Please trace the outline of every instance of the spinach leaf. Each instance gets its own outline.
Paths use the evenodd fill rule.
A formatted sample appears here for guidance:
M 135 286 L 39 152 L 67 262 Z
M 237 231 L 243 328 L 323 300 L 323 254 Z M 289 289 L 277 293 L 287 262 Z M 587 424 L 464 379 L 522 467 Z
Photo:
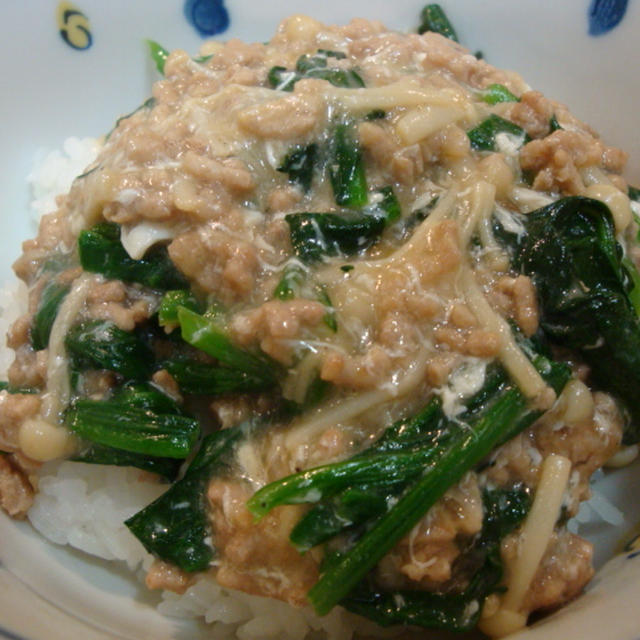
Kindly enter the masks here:
M 500 541 L 523 521 L 530 507 L 530 497 L 523 488 L 487 490 L 483 496 L 484 514 L 483 529 L 469 554 L 475 561 L 475 570 L 466 588 L 460 593 L 436 593 L 416 590 L 386 591 L 380 589 L 370 580 L 366 580 L 341 603 L 349 610 L 373 620 L 381 626 L 388 626 L 396 624 L 414 625 L 432 629 L 441 629 L 456 632 L 468 631 L 475 627 L 481 612 L 484 599 L 498 587 L 503 573 L 499 550 Z
M 285 215 L 285 219 L 289 226 L 292 245 L 295 253 L 304 263 L 312 263 L 320 261 L 326 256 L 342 255 L 347 256 L 355 254 L 369 247 L 377 241 L 385 227 L 385 221 L 384 217 L 352 212 L 343 213 L 298 213 Z
M 277 90 L 286 91 L 292 91 L 296 82 L 304 78 L 316 78 L 325 80 L 338 87 L 351 88 L 361 88 L 365 86 L 364 82 L 355 69 L 348 69 L 337 67 L 328 67 L 328 58 L 341 59 L 347 58 L 345 53 L 320 49 L 314 56 L 302 55 L 297 61 L 295 70 L 289 70 L 281 66 L 274 66 L 269 70 L 267 78 L 271 87 Z
M 235 445 L 245 437 L 249 428 L 245 425 L 219 431 L 205 437 L 198 453 L 189 466 L 183 478 L 173 484 L 165 494 L 127 520 L 125 524 L 142 543 L 147 551 L 159 558 L 189 572 L 206 570 L 214 556 L 214 547 L 206 541 L 211 538 L 211 526 L 206 505 L 206 489 L 211 477 L 229 472 L 229 459 Z
M 108 400 L 104 401 L 79 398 L 71 405 L 65 416 L 65 423 L 69 429 L 83 438 L 95 443 L 139 454 L 158 457 L 185 459 L 189 455 L 199 436 L 200 428 L 197 420 L 172 413 L 157 413 L 153 411 Z
M 36 351 L 47 348 L 52 327 L 58 312 L 59 308 L 70 289 L 70 284 L 62 284 L 55 281 L 50 281 L 44 288 L 42 292 L 38 307 L 33 319 L 33 323 L 30 335 L 33 349 Z
M 315 142 L 303 147 L 297 147 L 286 156 L 281 165 L 277 169 L 277 171 L 287 173 L 291 182 L 300 184 L 304 191 L 308 192 L 311 187 L 318 154 L 318 146 Z
M 76 369 L 105 369 L 117 372 L 128 379 L 139 380 L 144 380 L 150 375 L 153 364 L 153 354 L 143 340 L 135 333 L 123 331 L 112 322 L 99 320 L 91 320 L 81 322 L 70 329 L 65 338 L 65 345 Z
M 453 27 L 441 6 L 434 3 L 426 5 L 422 10 L 421 15 L 421 22 L 417 32 L 422 34 L 428 31 L 438 33 L 459 43 L 458 37 Z
M 482 100 L 491 105 L 503 102 L 518 102 L 519 98 L 512 93 L 506 86 L 499 84 L 490 84 L 482 93 Z
M 328 164 L 329 176 L 336 203 L 341 206 L 356 208 L 366 205 L 368 201 L 367 184 L 364 161 L 360 147 L 357 141 L 353 127 L 349 124 L 343 123 L 336 126 L 332 137 L 329 143 L 329 157 Z
M 99 223 L 90 229 L 81 232 L 78 239 L 78 246 L 81 265 L 85 271 L 99 273 L 109 278 L 117 279 L 127 282 L 136 282 L 154 289 L 165 290 L 188 288 L 188 281 L 177 269 L 169 257 L 165 246 L 157 246 L 150 248 L 142 259 L 136 261 L 130 257 L 120 242 L 120 226 L 113 223 Z
M 471 142 L 471 147 L 476 150 L 491 151 L 496 150 L 496 136 L 501 133 L 505 133 L 517 137 L 521 139 L 521 144 L 525 144 L 530 141 L 529 137 L 521 127 L 499 116 L 492 114 L 481 123 L 474 128 L 468 131 L 468 136 Z
M 177 477 L 183 461 L 179 459 L 162 457 L 156 457 L 132 452 L 95 443 L 90 443 L 71 458 L 72 461 L 93 464 L 118 466 L 133 467 L 160 475 L 169 482 L 174 481 Z
M 611 393 L 623 401 L 631 414 L 631 422 L 625 430 L 624 442 L 628 444 L 640 441 L 640 346 L 640 321 L 629 296 L 634 283 L 624 263 L 622 249 L 616 241 L 612 218 L 607 206 L 600 201 L 576 196 L 561 199 L 520 218 L 527 232 L 520 237 L 506 233 L 498 224 L 498 234 L 512 247 L 514 267 L 532 278 L 537 290 L 541 313 L 541 327 L 551 342 L 578 351 L 591 368 L 591 376 L 596 386 Z

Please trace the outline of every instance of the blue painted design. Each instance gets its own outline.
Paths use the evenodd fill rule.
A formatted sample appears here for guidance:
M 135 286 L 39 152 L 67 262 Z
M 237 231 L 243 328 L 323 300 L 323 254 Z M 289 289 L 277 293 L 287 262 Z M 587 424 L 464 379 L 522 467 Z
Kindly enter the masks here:
M 85 50 L 91 47 L 93 40 L 89 21 L 87 17 L 83 12 L 70 2 L 59 2 L 57 9 L 57 19 L 59 31 L 62 38 L 67 45 L 77 50 Z
M 184 7 L 184 13 L 187 20 L 197 31 L 203 37 L 215 35 L 223 32 L 229 27 L 229 17 L 227 9 L 225 8 L 223 0 L 186 0 Z
M 16 634 L 3 627 L 0 627 L 0 638 L 5 638 L 8 640 L 28 640 L 24 637 Z
M 625 15 L 628 3 L 628 0 L 592 0 L 588 13 L 589 23 L 589 34 L 593 36 L 598 36 L 607 33 L 618 25 Z
M 636 557 L 640 556 L 640 551 L 637 551 L 632 553 L 627 556 L 627 559 L 632 559 Z
M 626 552 L 640 551 L 640 534 L 636 535 L 625 544 L 623 550 Z

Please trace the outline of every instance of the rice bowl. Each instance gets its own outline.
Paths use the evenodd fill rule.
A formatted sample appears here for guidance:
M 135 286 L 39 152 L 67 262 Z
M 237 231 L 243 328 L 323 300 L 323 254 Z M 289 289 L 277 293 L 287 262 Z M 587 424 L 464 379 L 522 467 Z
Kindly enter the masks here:
M 92 486 L 83 467 L 74 463 L 53 464 L 52 475 L 46 473 L 40 488 L 40 496 L 34 508 L 32 520 L 38 528 L 49 530 L 50 538 L 59 543 L 67 542 L 101 557 L 125 560 L 131 568 L 142 565 L 145 569 L 149 568 L 150 558 L 140 548 L 123 551 L 117 541 L 120 535 L 97 537 L 93 535 L 83 536 L 81 532 L 91 528 L 93 519 L 89 506 L 92 498 L 103 504 L 109 499 L 98 492 L 89 499 L 86 493 L 87 481 Z M 188 608 L 197 608 L 200 614 L 204 613 L 207 618 L 220 620 L 223 625 L 242 623 L 240 637 L 257 637 L 268 632 L 276 638 L 281 631 L 273 616 L 260 618 L 260 607 L 258 602 L 247 596 L 232 601 L 222 594 L 222 601 L 210 608 L 198 603 L 200 599 L 196 589 L 189 588 L 187 597 L 166 596 L 160 609 L 166 613 L 174 613 L 184 605 Z M 86 519 L 78 528 L 78 533 L 66 538 L 62 533 L 69 530 L 68 520 L 59 527 L 55 527 L 55 519 L 63 514 L 56 512 L 55 502 L 62 488 L 56 485 L 53 475 L 65 480 L 77 501 L 89 500 L 84 510 Z M 283 608 L 282 619 L 290 627 L 291 637 L 303 637 L 307 624 L 314 628 L 320 623 L 314 618 L 302 616 L 297 627 L 292 627 L 292 620 Z M 594 508 L 604 514 L 606 520 L 620 524 L 620 513 L 601 501 L 599 508 L 596 500 Z M 144 505 L 135 501 L 132 496 L 132 503 L 116 516 L 121 521 L 131 516 Z M 327 618 L 326 623 L 334 629 L 335 637 L 340 637 L 339 633 L 349 634 L 347 623 Z M 140 500 L 145 503 L 152 498 L 153 488 Z M 117 483 L 121 470 L 114 470 L 113 482 Z M 249 622 L 254 616 L 258 616 L 257 621 Z M 275 605 L 268 605 L 271 613 Z M 336 624 L 342 631 L 336 631 Z M 130 479 L 134 478 L 128 470 Z

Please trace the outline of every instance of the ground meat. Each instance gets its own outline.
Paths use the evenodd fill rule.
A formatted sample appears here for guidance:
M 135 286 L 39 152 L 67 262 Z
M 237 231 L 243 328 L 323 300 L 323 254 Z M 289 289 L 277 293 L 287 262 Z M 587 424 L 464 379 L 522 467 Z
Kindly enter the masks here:
M 152 374 L 152 381 L 165 393 L 177 402 L 181 403 L 183 399 L 181 394 L 179 385 L 176 381 L 166 369 L 161 369 Z
M 525 145 L 520 154 L 520 163 L 523 169 L 534 173 L 533 189 L 544 191 L 560 191 L 570 195 L 581 194 L 586 188 L 578 170 L 592 166 L 601 167 L 614 173 L 621 173 L 627 158 L 626 154 L 616 149 L 608 147 L 584 131 L 572 131 L 558 130 L 541 140 L 534 140 Z
M 404 148 L 394 153 L 391 163 L 391 173 L 394 179 L 400 183 L 406 185 L 410 185 L 414 183 L 417 177 L 423 173 L 424 169 L 424 164 L 422 152 L 420 145 L 415 144 Z
M 564 530 L 553 534 L 545 553 L 523 601 L 522 610 L 527 612 L 557 607 L 578 595 L 594 574 L 591 563 L 593 548 L 589 542 Z M 501 548 L 502 558 L 508 568 L 515 558 L 518 547 L 516 533 L 504 539 Z
M 34 491 L 33 487 L 23 472 L 13 465 L 7 456 L 0 452 L 0 506 L 11 516 L 15 518 L 24 518 L 28 510 L 33 503 Z
M 564 421 L 561 410 L 555 409 L 549 412 L 530 428 L 503 445 L 492 454 L 490 466 L 485 472 L 488 479 L 499 485 L 520 481 L 533 488 L 537 485 L 540 466 L 544 458 L 553 453 L 565 456 L 572 462 L 572 478 L 570 484 L 570 500 L 567 506 L 569 515 L 575 515 L 580 502 L 590 497 L 589 480 L 593 472 L 600 467 L 619 447 L 622 434 L 622 420 L 613 400 L 607 394 L 597 393 L 593 395 L 596 411 L 589 417 L 574 423 Z
M 523 128 L 531 138 L 540 138 L 546 136 L 550 130 L 550 123 L 554 113 L 554 105 L 538 91 L 526 91 L 521 96 L 519 102 L 507 103 L 508 107 L 504 115 L 504 117 Z
M 312 553 L 301 555 L 289 542 L 289 535 L 305 507 L 293 506 L 278 507 L 256 523 L 244 504 L 252 492 L 236 483 L 222 480 L 213 480 L 209 487 L 207 495 L 212 511 L 211 515 L 214 531 L 214 543 L 218 553 L 216 579 L 221 586 L 283 600 L 295 606 L 302 607 L 308 604 L 306 593 L 318 579 L 318 568 Z
M 262 350 L 276 360 L 285 364 L 291 364 L 294 346 L 291 341 L 301 336 L 304 329 L 316 326 L 321 322 L 327 312 L 327 308 L 321 303 L 316 301 L 303 299 L 296 299 L 288 301 L 272 300 L 255 309 L 235 316 L 231 327 L 235 338 L 241 345 L 247 345 L 258 341 Z
M 23 253 L 13 266 L 14 271 L 19 278 L 30 284 L 36 275 L 43 261 L 51 257 L 51 254 L 69 250 L 73 245 L 75 240 L 71 232 L 69 216 L 65 204 L 58 211 L 43 216 L 40 220 L 38 234 L 35 239 L 25 241 L 22 246 Z
M 506 85 L 513 93 L 520 94 L 525 86 L 522 80 L 515 74 L 496 69 L 484 61 L 477 58 L 462 46 L 443 36 L 434 32 L 427 32 L 421 36 L 423 43 L 421 47 L 427 54 L 422 63 L 425 70 L 445 68 L 459 81 L 478 88 L 483 88 L 495 83 Z
M 274 139 L 288 139 L 297 138 L 310 132 L 316 125 L 321 117 L 322 109 L 322 102 L 319 96 L 313 96 L 307 93 L 300 96 L 301 87 L 296 86 L 296 94 L 284 98 L 246 109 L 238 114 L 238 123 L 245 132 L 258 137 Z
M 425 163 L 435 164 L 442 163 L 446 165 L 451 163 L 456 162 L 469 155 L 470 151 L 470 141 L 468 135 L 462 128 L 455 124 L 451 124 L 440 131 L 430 136 L 420 143 L 423 158 Z
M 151 297 L 141 298 L 134 290 L 129 290 L 123 282 L 113 280 L 103 283 L 98 283 L 92 287 L 87 297 L 88 315 L 92 318 L 111 321 L 124 331 L 132 331 L 136 326 L 149 318 L 154 310 L 154 301 Z
M 440 587 L 452 578 L 452 565 L 461 552 L 461 547 L 457 539 L 468 540 L 482 529 L 483 513 L 482 498 L 476 475 L 471 472 L 466 474 L 459 484 L 451 488 L 410 533 L 383 560 L 378 571 L 381 583 L 390 588 L 416 588 L 416 582 L 421 588 L 432 589 Z
M 183 156 L 183 165 L 188 172 L 200 181 L 217 184 L 231 191 L 242 195 L 253 190 L 255 185 L 252 176 L 240 159 L 236 158 L 230 158 L 220 161 L 189 151 Z
M 194 575 L 181 570 L 173 565 L 164 562 L 156 559 L 149 569 L 146 576 L 145 581 L 147 588 L 168 590 L 180 594 L 184 593 L 195 581 Z
M 9 382 L 16 388 L 30 388 L 35 389 L 43 387 L 46 379 L 47 369 L 47 350 L 42 350 L 37 352 L 33 350 L 30 344 L 26 344 L 16 350 L 16 356 L 14 361 L 10 367 L 8 373 Z
M 524 275 L 520 275 L 516 277 L 504 276 L 497 281 L 495 288 L 496 291 L 506 295 L 507 301 L 504 310 L 508 311 L 522 331 L 526 337 L 530 337 L 537 331 L 539 322 L 539 315 L 536 291 L 530 278 Z
M 32 315 L 30 312 L 19 317 L 11 326 L 7 335 L 7 346 L 11 349 L 15 350 L 30 342 L 30 335 L 32 320 Z
M 300 201 L 301 197 L 300 190 L 292 187 L 279 187 L 270 192 L 267 201 L 267 207 L 269 211 L 274 212 L 280 211 L 281 212 L 287 211 L 291 209 Z M 284 226 L 288 238 L 288 227 L 285 222 L 285 228 Z
M 196 282 L 198 286 L 206 291 L 215 294 L 222 302 L 229 303 L 244 299 L 249 295 L 253 288 L 258 267 L 258 261 L 254 245 L 213 227 L 205 227 L 197 231 L 185 233 L 174 240 L 168 247 L 170 258 L 184 274 Z
M 600 468 L 618 449 L 621 443 L 623 422 L 614 400 L 607 394 L 598 392 L 593 395 L 595 412 L 592 418 L 574 424 L 568 423 L 560 424 L 549 415 L 540 420 L 535 431 L 535 444 L 544 457 L 552 453 L 560 454 L 570 459 L 572 463 L 572 473 L 578 473 L 579 482 L 574 483 L 573 491 L 574 501 L 571 511 L 577 510 L 577 501 L 590 498 L 589 480 L 594 471 Z
M 366 389 L 378 386 L 388 375 L 391 365 L 391 359 L 385 350 L 375 343 L 365 354 L 351 356 L 339 351 L 331 350 L 324 355 L 320 375 L 321 379 L 339 386 L 343 386 L 354 389 Z
M 445 326 L 434 329 L 434 339 L 441 344 L 445 344 L 451 349 L 465 355 L 476 357 L 495 357 L 501 346 L 500 336 L 493 331 L 482 329 L 473 329 L 463 330 Z
M 0 391 L 0 451 L 9 452 L 15 452 L 20 450 L 19 443 L 19 431 L 21 423 L 27 419 L 35 416 L 40 412 L 41 400 L 39 396 L 34 394 L 11 394 L 6 391 Z
M 358 129 L 360 142 L 370 159 L 383 168 L 388 166 L 398 148 L 397 144 L 389 133 L 380 125 L 370 122 L 365 121 L 359 125 Z

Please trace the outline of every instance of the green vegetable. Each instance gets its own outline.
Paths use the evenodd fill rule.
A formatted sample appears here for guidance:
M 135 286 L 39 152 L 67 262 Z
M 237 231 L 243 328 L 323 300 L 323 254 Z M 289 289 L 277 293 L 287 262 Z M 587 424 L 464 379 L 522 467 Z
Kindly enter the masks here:
M 361 213 L 347 211 L 342 213 L 297 213 L 285 215 L 285 219 L 289 225 L 292 245 L 295 253 L 305 263 L 317 262 L 326 256 L 342 255 L 347 256 L 355 254 L 367 248 L 376 242 L 387 225 L 401 218 L 400 206 L 392 188 L 388 185 L 374 192 L 373 203 L 364 208 Z
M 640 315 L 640 274 L 635 265 L 628 256 L 624 256 L 621 262 L 623 267 L 627 272 L 631 280 L 631 286 L 628 291 L 628 297 L 635 311 L 636 315 Z
M 178 323 L 178 308 L 183 307 L 195 312 L 201 311 L 200 304 L 193 294 L 188 289 L 180 289 L 166 292 L 162 297 L 158 311 L 158 322 L 161 327 L 175 327 Z
M 147 38 L 146 42 L 152 59 L 157 69 L 160 74 L 164 74 L 164 68 L 165 64 L 170 52 L 163 47 L 158 43 Z
M 349 256 L 357 253 L 367 248 L 376 242 L 385 228 L 385 219 L 378 216 L 348 212 L 343 213 L 298 213 L 285 215 L 285 219 L 289 226 L 292 245 L 295 253 L 304 263 L 313 263 L 321 260 L 326 256 L 333 256 L 338 255 Z
M 152 61 L 154 62 L 157 69 L 160 74 L 164 75 L 164 70 L 166 61 L 170 54 L 170 51 L 169 51 L 153 40 L 147 39 L 146 41 Z M 204 64 L 210 60 L 213 56 L 213 54 L 209 55 L 199 56 L 192 58 L 193 61 L 200 64 Z
M 36 313 L 35 313 L 31 330 L 31 341 L 33 349 L 37 351 L 47 348 L 52 327 L 58 312 L 59 308 L 70 289 L 69 284 L 61 284 L 55 281 L 50 281 L 43 289 Z
M 230 393 L 241 393 L 262 391 L 273 388 L 274 382 L 270 376 L 259 376 L 237 369 L 229 368 L 186 358 L 173 358 L 163 362 L 164 367 L 176 381 L 183 392 L 193 394 L 216 395 Z
M 468 132 L 468 136 L 471 142 L 471 147 L 476 150 L 482 150 L 491 151 L 496 149 L 496 134 L 505 133 L 518 137 L 522 139 L 522 144 L 526 144 L 530 139 L 523 129 L 517 125 L 499 116 L 492 114 L 484 121 Z
M 133 407 L 161 414 L 182 414 L 182 410 L 176 401 L 153 385 L 149 383 L 133 383 L 129 382 L 116 390 L 112 397 L 112 401 L 123 406 Z
M 325 323 L 332 331 L 337 332 L 337 321 L 335 311 L 325 287 L 317 283 L 313 282 L 309 285 L 309 274 L 301 265 L 295 262 L 289 262 L 285 267 L 281 278 L 274 291 L 274 298 L 282 300 L 289 300 L 301 297 L 314 297 L 328 308 L 327 312 L 324 318 Z
M 65 346 L 73 361 L 74 366 L 79 369 L 105 369 L 117 372 L 128 379 L 140 380 L 149 377 L 153 363 L 153 355 L 147 345 L 134 333 L 124 331 L 116 326 L 112 321 L 91 320 L 82 322 L 72 327 L 65 338 Z
M 323 285 L 317 285 L 317 299 L 328 309 L 323 318 L 323 321 L 328 328 L 334 333 L 338 331 L 337 316 L 335 310 L 333 307 L 331 300 L 326 289 Z
M 120 242 L 120 226 L 112 223 L 101 223 L 80 233 L 78 241 L 80 261 L 84 270 L 99 273 L 109 278 L 118 279 L 127 282 L 136 282 L 155 289 L 166 290 L 188 288 L 188 283 L 184 276 L 179 272 L 169 257 L 166 247 L 158 246 L 150 248 L 142 259 L 136 261 L 130 257 Z
M 313 56 L 303 55 L 297 61 L 295 70 L 289 70 L 281 66 L 274 66 L 269 70 L 267 78 L 271 87 L 277 90 L 286 91 L 292 91 L 296 82 L 305 78 L 315 78 L 325 80 L 338 87 L 351 88 L 361 88 L 365 86 L 361 76 L 353 69 L 347 69 L 336 67 L 328 67 L 328 58 L 343 59 L 347 56 L 341 52 L 330 51 L 321 49 Z
M 178 311 L 178 317 L 183 339 L 189 344 L 203 351 L 217 360 L 222 367 L 237 370 L 256 380 L 260 380 L 265 387 L 272 386 L 277 383 L 276 370 L 274 363 L 262 356 L 255 355 L 234 345 L 226 333 L 213 321 L 188 309 L 181 307 Z
M 521 523 L 530 507 L 530 497 L 523 488 L 487 491 L 483 494 L 484 517 L 482 532 L 467 555 L 473 562 L 471 577 L 467 586 L 462 592 L 446 593 L 435 593 L 417 590 L 383 591 L 370 582 L 365 581 L 346 599 L 340 603 L 351 611 L 373 620 L 381 626 L 400 624 L 459 632 L 468 631 L 474 628 L 480 615 L 484 599 L 497 588 L 502 577 L 502 567 L 499 550 L 500 541 Z
M 439 4 L 428 4 L 423 9 L 421 13 L 421 23 L 418 29 L 418 33 L 422 34 L 428 31 L 435 32 L 455 41 L 459 42 L 457 34 L 443 10 Z
M 191 59 L 195 62 L 200 64 L 204 64 L 206 63 L 214 57 L 214 54 L 208 54 L 210 55 L 197 56 Z
M 520 99 L 512 93 L 506 86 L 499 84 L 490 84 L 482 93 L 482 100 L 491 105 L 503 102 L 516 102 Z
M 551 118 L 549 124 L 550 132 L 554 132 L 558 130 L 562 130 L 563 129 L 561 125 L 559 123 L 555 115 L 555 113 Z
M 269 70 L 267 78 L 270 86 L 276 90 L 285 91 L 292 91 L 295 84 L 301 77 L 294 71 L 288 70 L 284 67 L 280 66 L 274 66 Z
M 363 210 L 367 214 L 376 216 L 380 216 L 384 218 L 386 224 L 397 221 L 401 216 L 401 208 L 396 196 L 391 186 L 386 186 L 375 191 L 371 199 L 372 203 Z
M 293 529 L 290 535 L 290 541 L 300 552 L 304 552 L 332 538 L 346 530 L 362 524 L 383 514 L 387 508 L 387 500 L 385 495 L 389 488 L 371 487 L 364 484 L 362 488 L 347 488 L 337 495 L 322 502 L 306 513 Z
M 413 211 L 402 221 L 401 228 L 401 233 L 404 238 L 413 231 L 415 227 L 425 220 L 438 203 L 439 196 L 434 196 L 426 205 Z
M 132 111 L 122 116 L 117 119 L 114 126 L 110 132 L 105 136 L 106 140 L 108 140 L 115 129 L 119 126 L 121 122 L 129 118 L 135 114 L 145 109 L 150 109 L 154 106 L 156 102 L 155 98 L 151 97 L 146 100 L 139 106 Z M 97 166 L 75 178 L 77 179 L 85 177 L 99 168 Z
M 154 457 L 92 443 L 71 459 L 72 461 L 93 464 L 134 467 L 157 474 L 169 481 L 174 481 L 177 477 L 183 460 L 171 458 Z
M 512 248 L 514 267 L 532 278 L 536 287 L 541 311 L 541 327 L 550 340 L 556 344 L 578 351 L 591 368 L 591 376 L 596 385 L 623 400 L 633 417 L 624 434 L 624 443 L 630 444 L 640 441 L 640 396 L 637 391 L 640 386 L 640 321 L 629 296 L 634 287 L 629 271 L 625 266 L 622 251 L 615 238 L 615 231 L 609 209 L 600 201 L 575 196 L 564 198 L 519 218 L 528 232 L 520 237 L 510 235 L 499 229 L 497 235 L 505 238 Z
M 303 147 L 297 147 L 287 155 L 277 170 L 288 174 L 290 181 L 296 183 L 300 184 L 304 191 L 308 192 L 311 186 L 318 153 L 318 146 L 315 142 Z
M 167 562 L 189 572 L 207 570 L 214 555 L 214 549 L 206 542 L 211 536 L 211 526 L 206 505 L 206 488 L 213 475 L 229 472 L 228 461 L 235 445 L 247 435 L 248 427 L 244 425 L 220 431 L 205 437 L 201 447 L 182 479 L 172 485 L 168 491 L 144 509 L 127 520 L 125 524 L 142 543 L 147 551 Z
M 376 487 L 388 490 L 392 484 L 403 485 L 420 474 L 424 465 L 434 454 L 434 447 L 438 442 L 450 439 L 446 419 L 441 410 L 439 398 L 435 398 L 421 411 L 410 419 L 400 420 L 387 429 L 379 440 L 363 452 L 345 461 L 322 466 L 289 476 L 263 487 L 248 501 L 247 506 L 254 515 L 262 517 L 277 505 L 316 502 L 336 495 L 343 490 L 356 486 Z
M 380 109 L 374 109 L 365 115 L 365 120 L 370 121 L 378 120 L 379 119 L 383 119 L 386 117 L 386 113 L 384 110 Z
M 285 266 L 281 278 L 274 291 L 273 297 L 277 299 L 285 301 L 300 297 L 301 292 L 308 275 L 305 269 L 300 265 L 295 262 L 290 262 Z
M 10 394 L 34 394 L 39 393 L 39 390 L 35 388 L 25 387 L 13 387 L 9 382 L 5 381 L 0 381 L 0 391 L 6 391 Z
M 488 375 L 484 388 L 467 402 L 467 411 L 453 420 L 444 415 L 437 400 L 432 401 L 416 418 L 406 423 L 397 423 L 369 450 L 344 462 L 305 471 L 272 483 L 258 491 L 246 504 L 257 517 L 263 515 L 277 505 L 304 502 L 316 502 L 332 498 L 348 488 L 369 492 L 371 487 L 387 488 L 387 495 L 397 497 L 397 504 L 378 517 L 373 514 L 364 533 L 349 552 L 328 569 L 307 596 L 319 615 L 323 615 L 346 596 L 392 547 L 402 538 L 442 495 L 470 469 L 476 466 L 492 449 L 521 431 L 539 417 L 540 412 L 529 407 L 524 397 L 500 369 Z M 535 356 L 534 364 L 551 385 L 559 391 L 568 378 L 568 367 L 551 362 L 542 356 Z
M 186 458 L 196 443 L 200 432 L 198 420 L 174 414 L 158 414 L 151 411 L 110 401 L 101 401 L 79 398 L 72 405 L 65 415 L 65 423 L 71 430 L 89 441 L 127 451 L 152 456 L 174 458 Z
M 640 189 L 629 185 L 628 190 L 628 196 L 631 200 L 636 202 L 640 202 Z
M 367 183 L 363 157 L 351 126 L 347 124 L 338 124 L 329 145 L 329 159 L 328 164 L 330 181 L 332 186 L 336 203 L 344 207 L 359 208 L 368 203 Z

